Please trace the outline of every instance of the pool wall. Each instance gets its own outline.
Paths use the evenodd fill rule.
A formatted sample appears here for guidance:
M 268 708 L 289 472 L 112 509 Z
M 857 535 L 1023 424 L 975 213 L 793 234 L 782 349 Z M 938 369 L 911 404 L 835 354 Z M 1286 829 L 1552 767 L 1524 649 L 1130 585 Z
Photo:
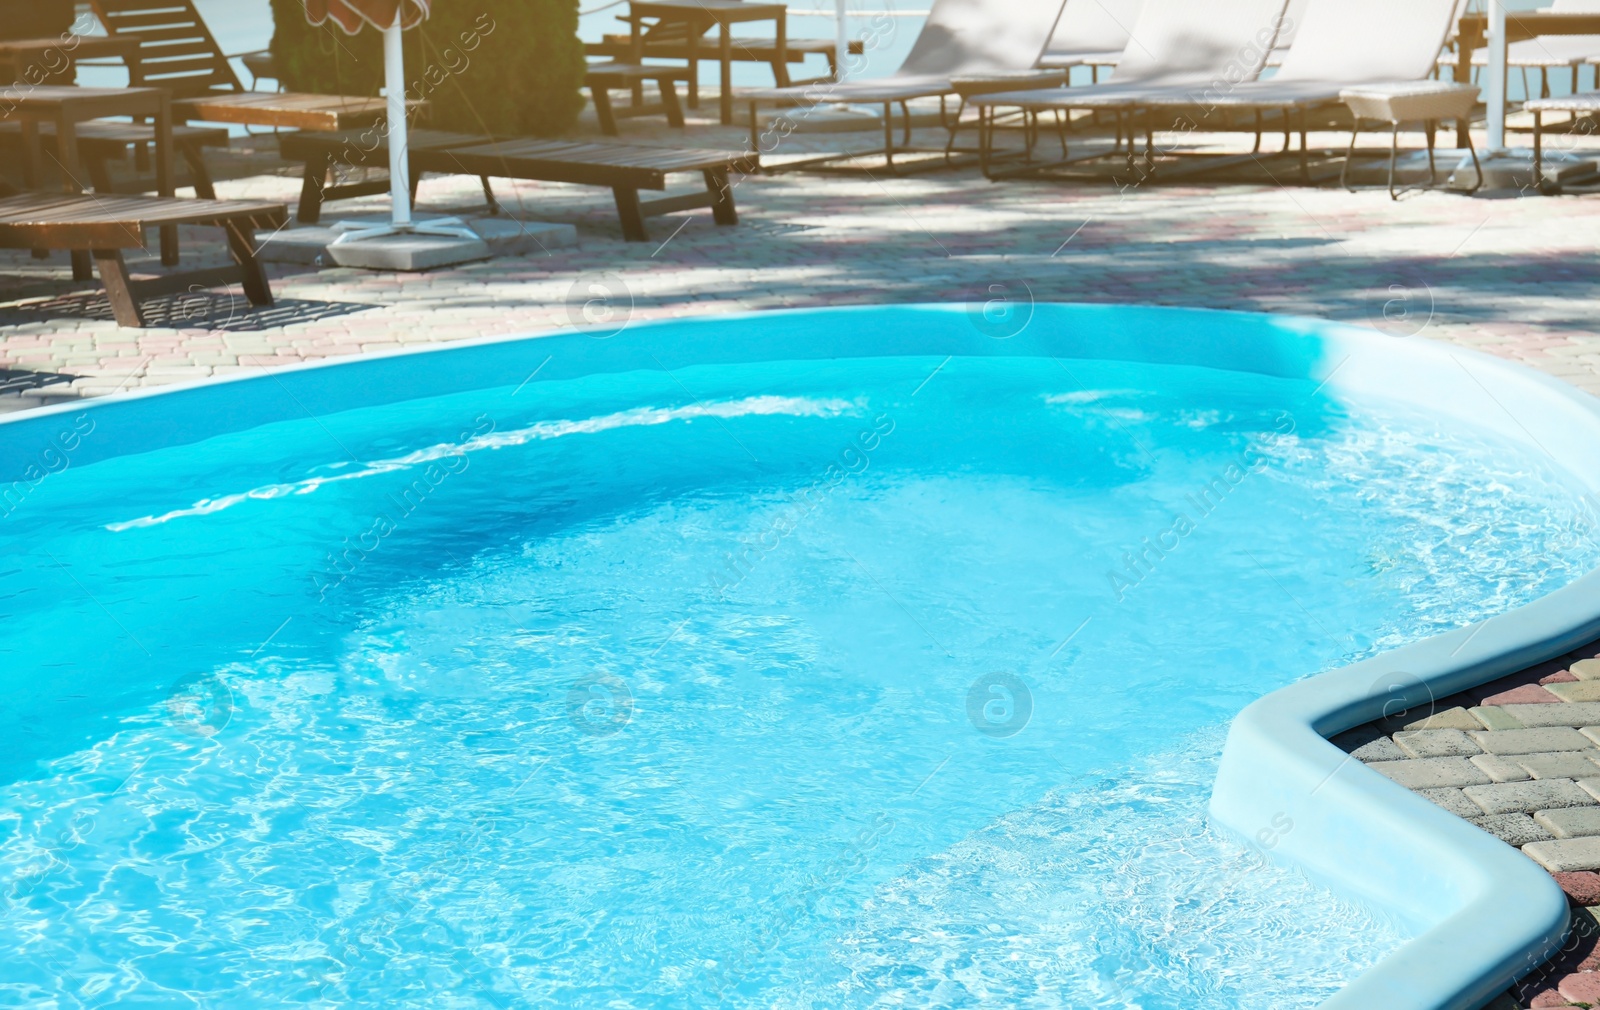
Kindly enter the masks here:
M 25 496 L 29 486 L 66 467 L 183 444 L 255 426 L 430 396 L 594 374 L 776 359 L 816 359 L 892 355 L 1037 355 L 1195 365 L 1320 381 L 1330 390 L 1387 396 L 1500 434 L 1548 456 L 1593 492 L 1600 490 L 1600 401 L 1525 368 L 1421 338 L 1393 338 L 1365 328 L 1297 318 L 1170 308 L 1044 304 L 1018 307 L 999 324 L 978 305 L 795 311 L 642 324 L 610 337 L 573 331 L 533 338 L 503 338 L 334 361 L 57 406 L 0 419 L 0 502 Z M 1566 899 L 1548 876 L 1524 855 L 1351 759 L 1324 738 L 1399 710 L 1423 710 L 1437 699 L 1562 653 L 1600 635 L 1600 571 L 1509 614 L 1299 682 L 1248 705 L 1230 729 L 1211 805 L 1213 818 L 1271 854 L 1410 922 L 1419 935 L 1325 1003 L 1326 1010 L 1454 1010 L 1479 1006 L 1554 950 L 1568 926 Z

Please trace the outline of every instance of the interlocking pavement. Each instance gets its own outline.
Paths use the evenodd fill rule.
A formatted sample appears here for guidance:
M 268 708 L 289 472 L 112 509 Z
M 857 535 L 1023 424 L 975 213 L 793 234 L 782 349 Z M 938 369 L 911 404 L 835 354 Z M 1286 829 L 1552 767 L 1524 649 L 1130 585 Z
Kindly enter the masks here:
M 1492 1009 L 1588 1006 L 1600 1002 L 1600 699 L 1600 641 L 1564 656 L 1442 700 L 1421 711 L 1403 714 L 1335 736 L 1332 742 L 1377 771 L 1519 849 L 1551 873 L 1573 906 L 1573 933 L 1555 958 L 1512 988 Z
M 0 252 L 0 368 L 71 373 L 77 381 L 26 397 L 0 396 L 0 407 L 14 408 L 56 396 L 81 396 L 414 345 L 570 327 L 599 312 L 607 322 L 823 305 L 988 299 L 993 286 L 1041 300 L 1153 303 L 1306 314 L 1375 325 L 1398 337 L 1419 335 L 1519 360 L 1592 391 L 1600 391 L 1600 259 L 1600 196 L 1466 196 L 1429 191 L 1392 203 L 1385 193 L 1256 183 L 987 181 L 972 167 L 910 175 L 795 173 L 739 179 L 740 226 L 717 227 L 707 211 L 653 218 L 650 243 L 624 243 L 608 191 L 595 187 L 494 182 L 509 215 L 576 224 L 581 244 L 416 275 L 277 265 L 271 272 L 278 305 L 254 312 L 237 291 L 194 291 L 148 307 L 159 324 L 143 331 L 118 329 L 93 284 L 72 283 L 64 254 L 39 262 L 24 252 Z M 247 138 L 216 160 L 220 196 L 295 199 L 300 185 L 294 168 L 278 160 L 271 137 Z M 422 215 L 482 209 L 476 179 L 428 177 L 420 186 Z M 634 119 L 626 139 L 730 148 L 743 143 L 741 132 L 704 124 L 681 134 Z M 224 262 L 218 238 L 200 229 L 185 236 L 186 260 Z M 326 216 L 385 210 L 383 197 L 330 204 Z M 871 142 L 867 136 L 803 139 L 806 145 Z

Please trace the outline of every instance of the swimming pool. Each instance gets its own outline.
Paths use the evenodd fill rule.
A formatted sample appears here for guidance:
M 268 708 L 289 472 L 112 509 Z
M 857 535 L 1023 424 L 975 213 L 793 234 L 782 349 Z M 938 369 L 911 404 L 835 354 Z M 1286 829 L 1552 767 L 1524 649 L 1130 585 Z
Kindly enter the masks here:
M 1559 463 L 1500 431 L 1350 384 L 1310 323 L 1210 313 L 1040 305 L 1028 330 L 998 340 L 958 307 L 807 313 L 637 327 L 605 340 L 575 334 L 345 364 L 63 411 L 0 426 L 0 465 L 19 475 L 1 518 L 0 645 L 8 702 L 0 718 L 0 1003 L 262 1006 L 1020 1006 L 1193 1008 L 1314 1006 L 1428 925 L 1321 885 L 1264 856 L 1296 823 L 1246 841 L 1207 822 L 1206 805 L 1228 721 L 1256 697 L 1306 677 L 1498 614 L 1568 585 L 1596 564 L 1588 491 Z

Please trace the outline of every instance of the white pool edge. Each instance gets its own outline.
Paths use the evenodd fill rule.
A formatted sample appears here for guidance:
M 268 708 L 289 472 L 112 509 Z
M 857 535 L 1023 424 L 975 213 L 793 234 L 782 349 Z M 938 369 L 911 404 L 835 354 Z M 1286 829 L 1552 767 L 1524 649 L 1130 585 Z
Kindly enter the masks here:
M 311 363 L 56 405 L 0 418 L 0 493 L 35 463 L 51 432 L 85 411 L 98 422 L 76 463 L 189 442 L 238 428 L 452 391 L 638 368 L 676 368 L 704 362 L 907 354 L 1050 355 L 1190 364 L 1317 380 L 1336 390 L 1383 395 L 1492 429 L 1549 455 L 1593 492 L 1600 491 L 1600 475 L 1589 471 L 1600 447 L 1600 401 L 1523 366 L 1419 337 L 1397 339 L 1363 327 L 1293 317 L 1125 305 L 1039 305 L 1027 329 L 999 340 L 974 323 L 976 306 L 880 306 L 738 314 L 641 324 L 605 340 L 577 330 L 490 338 Z M 1568 918 L 1566 899 L 1547 874 L 1521 853 L 1351 759 L 1324 737 L 1532 665 L 1600 636 L 1599 570 L 1511 613 L 1294 684 L 1250 704 L 1231 725 L 1210 808 L 1214 820 L 1322 880 L 1426 928 L 1322 1005 L 1327 1010 L 1473 1010 L 1537 965 L 1564 939 Z M 837 319 L 891 308 L 912 310 L 907 324 L 862 333 L 840 324 L 818 331 L 806 321 L 821 311 Z M 414 367 L 418 355 L 430 355 L 431 371 Z
M 1322 1010 L 1476 1010 L 1547 959 L 1563 943 L 1569 920 L 1567 899 L 1550 875 L 1522 853 L 1352 759 L 1325 738 L 1398 712 L 1426 716 L 1438 699 L 1548 660 L 1600 636 L 1600 570 L 1531 603 L 1462 630 L 1436 636 L 1283 688 L 1249 705 L 1231 724 L 1211 803 L 1212 817 L 1274 856 L 1299 865 L 1312 875 L 1423 925 L 1422 932 L 1322 1004 Z M 1425 340 L 1393 341 L 1374 332 L 1319 323 L 1312 329 L 1356 369 L 1335 374 L 1333 382 L 1394 396 L 1397 382 L 1408 386 L 1402 398 L 1453 416 L 1469 416 L 1545 453 L 1594 491 L 1600 446 L 1600 402 L 1564 383 L 1501 359 Z M 1382 374 L 1365 374 L 1376 363 Z

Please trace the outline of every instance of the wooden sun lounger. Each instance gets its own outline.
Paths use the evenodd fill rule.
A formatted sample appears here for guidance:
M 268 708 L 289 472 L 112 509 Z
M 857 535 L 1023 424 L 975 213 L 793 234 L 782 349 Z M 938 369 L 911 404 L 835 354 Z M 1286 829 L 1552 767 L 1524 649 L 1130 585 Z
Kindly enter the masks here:
M 422 170 L 441 172 L 459 171 L 484 176 L 608 186 L 613 192 L 626 241 L 649 241 L 645 217 L 709 206 L 718 225 L 736 225 L 738 220 L 729 179 L 730 172 L 750 173 L 757 169 L 757 156 L 700 150 L 668 149 L 610 143 L 581 143 L 522 139 L 428 152 L 418 158 Z M 639 200 L 639 189 L 665 190 L 667 175 L 698 172 L 703 178 L 706 191 L 643 201 Z
M 609 137 L 619 135 L 616 119 L 663 113 L 671 127 L 682 128 L 686 124 L 676 90 L 677 81 L 688 81 L 690 74 L 687 68 L 612 62 L 587 65 L 585 79 L 602 133 Z M 613 108 L 608 91 L 615 89 L 633 88 L 646 81 L 656 84 L 660 100 L 659 104 L 648 105 L 640 101 L 621 108 Z
M 320 219 L 321 207 L 327 201 L 389 193 L 387 177 L 333 185 L 328 182 L 329 171 L 336 166 L 388 169 L 387 146 L 382 136 L 369 131 L 307 131 L 279 134 L 280 155 L 287 160 L 304 164 L 301 196 L 296 211 L 296 222 L 315 225 Z M 417 161 L 418 155 L 432 150 L 453 147 L 468 147 L 488 142 L 490 137 L 426 129 L 408 130 L 408 146 L 410 153 L 410 175 L 413 203 L 421 170 Z M 498 205 L 486 176 L 482 181 L 486 200 L 492 212 L 498 213 Z
M 757 171 L 759 160 L 754 154 L 649 147 L 611 142 L 585 143 L 557 140 L 519 139 L 492 141 L 460 135 L 456 144 L 441 142 L 450 135 L 435 131 L 419 131 L 428 134 L 422 147 L 414 142 L 410 153 L 413 183 L 425 172 L 602 186 L 613 190 L 625 240 L 648 241 L 645 217 L 709 206 L 718 225 L 735 225 L 738 221 L 729 179 L 730 172 L 749 173 Z M 361 149 L 359 133 L 284 135 L 279 144 L 286 157 L 307 162 L 307 175 L 297 219 L 309 222 L 319 219 L 321 203 L 329 194 L 319 183 L 329 164 L 386 164 L 387 154 L 381 147 Z M 699 174 L 706 190 L 645 201 L 639 198 L 639 190 L 666 190 L 667 177 L 684 173 Z
M 99 193 L 114 192 L 106 165 L 107 161 L 124 157 L 130 147 L 155 144 L 155 129 L 153 125 L 103 120 L 93 120 L 76 124 L 75 128 L 80 154 L 92 184 Z M 215 198 L 214 186 L 202 154 L 203 147 L 229 147 L 229 138 L 227 128 L 174 125 L 171 132 L 174 149 L 189 167 L 196 195 L 208 199 Z M 21 145 L 21 124 L 0 122 L 0 142 Z M 40 123 L 40 136 L 54 142 L 54 124 Z
M 683 60 L 690 59 L 691 51 L 681 25 L 669 25 L 652 32 L 647 29 L 643 42 L 645 58 Z M 739 62 L 765 63 L 776 67 L 779 59 L 774 39 L 768 38 L 736 37 L 731 40 L 733 59 Z M 785 58 L 788 63 L 801 63 L 808 55 L 817 54 L 827 57 L 831 78 L 837 76 L 835 39 L 786 39 Z M 584 44 L 586 55 L 607 57 L 619 61 L 630 61 L 634 58 L 630 34 L 605 34 L 600 42 Z M 701 59 L 711 59 L 716 51 L 715 44 L 708 41 L 698 46 L 695 54 Z M 848 52 L 853 55 L 863 55 L 864 43 L 859 39 L 848 40 Z M 785 75 L 774 75 L 780 81 Z
M 385 117 L 387 104 L 378 97 L 246 91 L 192 0 L 90 0 L 95 16 L 111 36 L 139 39 L 138 55 L 129 61 L 130 84 L 163 88 L 171 93 L 175 118 L 289 129 L 347 129 L 370 125 Z
M 143 298 L 238 282 L 253 305 L 264 306 L 273 303 L 268 281 L 254 251 L 253 234 L 256 229 L 282 227 L 288 218 L 285 205 L 256 201 L 190 200 L 158 197 L 93 194 L 28 193 L 0 198 L 0 248 L 91 250 L 117 322 L 122 326 L 139 327 L 146 325 L 138 302 Z M 167 275 L 153 280 L 135 282 L 130 278 L 121 250 L 144 247 L 146 230 L 178 225 L 214 226 L 224 229 L 236 265 Z

